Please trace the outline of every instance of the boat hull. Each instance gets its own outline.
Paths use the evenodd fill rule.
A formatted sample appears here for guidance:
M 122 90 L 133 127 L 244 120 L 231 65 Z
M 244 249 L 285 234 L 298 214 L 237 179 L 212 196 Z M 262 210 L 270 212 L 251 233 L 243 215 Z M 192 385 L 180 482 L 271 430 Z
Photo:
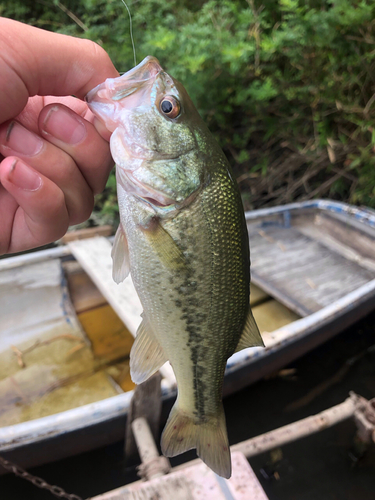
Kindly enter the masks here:
M 282 300 L 303 317 L 266 335 L 266 348 L 254 348 L 238 352 L 228 360 L 223 392 L 227 396 L 274 372 L 320 345 L 339 333 L 375 309 L 375 266 L 372 270 L 371 258 L 366 253 L 363 257 L 364 265 L 361 280 L 365 282 L 328 304 L 313 311 L 305 311 L 294 297 L 292 291 L 288 297 L 283 297 L 282 285 L 277 288 L 274 282 L 268 281 L 253 259 L 252 263 L 253 281 L 268 288 L 272 295 Z M 82 453 L 123 439 L 127 415 L 132 395 L 131 391 L 110 398 L 56 414 L 16 425 L 0 428 L 0 455 L 27 468 Z M 293 228 L 293 220 L 326 216 L 334 221 L 334 228 L 343 224 L 356 234 L 360 233 L 365 242 L 375 242 L 375 214 L 348 205 L 321 200 L 312 202 L 300 203 L 246 213 L 246 217 L 251 230 L 256 226 L 258 233 L 271 245 L 279 245 L 282 258 L 285 251 L 285 244 L 275 238 L 268 230 L 277 227 Z M 358 248 L 354 248 L 351 255 L 347 250 L 347 246 L 341 241 L 338 248 L 324 234 L 317 243 L 339 254 L 340 258 L 349 258 L 351 267 L 353 263 L 358 263 Z M 176 395 L 176 385 L 162 384 L 163 405 L 162 420 L 166 419 Z M 8 259 L 10 266 L 17 265 L 14 260 Z M 33 258 L 44 259 L 41 254 Z M 303 237 L 308 234 L 302 229 Z M 348 235 L 348 242 L 354 236 Z M 311 230 L 309 237 L 315 232 Z

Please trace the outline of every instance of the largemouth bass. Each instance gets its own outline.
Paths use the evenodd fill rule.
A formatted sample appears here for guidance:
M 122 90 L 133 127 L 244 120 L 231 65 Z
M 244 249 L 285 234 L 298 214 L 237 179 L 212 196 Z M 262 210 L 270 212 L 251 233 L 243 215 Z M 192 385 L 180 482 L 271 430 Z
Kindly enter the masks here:
M 113 275 L 116 282 L 121 282 L 130 272 L 144 310 L 143 318 L 130 354 L 131 377 L 136 384 L 143 383 L 169 359 L 175 374 L 178 387 L 178 396 L 162 435 L 161 446 L 164 455 L 173 456 L 193 448 L 206 464 L 219 475 L 229 478 L 231 474 L 231 462 L 222 401 L 222 386 L 227 359 L 237 350 L 263 344 L 249 305 L 250 267 L 248 238 L 241 198 L 228 161 L 199 115 L 183 86 L 164 71 L 155 57 L 147 57 L 143 62 L 119 78 L 109 79 L 91 91 L 86 98 L 90 108 L 112 133 L 110 141 L 111 150 L 116 166 L 118 197 L 121 223 L 117 231 L 113 248 Z

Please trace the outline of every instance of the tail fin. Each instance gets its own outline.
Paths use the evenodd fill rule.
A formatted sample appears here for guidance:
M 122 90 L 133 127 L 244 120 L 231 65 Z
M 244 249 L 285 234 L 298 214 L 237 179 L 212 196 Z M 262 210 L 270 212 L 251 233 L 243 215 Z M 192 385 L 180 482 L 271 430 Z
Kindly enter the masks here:
M 223 407 L 217 417 L 211 417 L 205 422 L 199 421 L 194 415 L 181 411 L 176 403 L 172 409 L 161 438 L 161 445 L 162 453 L 168 457 L 172 457 L 196 447 L 197 454 L 214 472 L 223 477 L 229 479 L 231 475 L 231 459 Z

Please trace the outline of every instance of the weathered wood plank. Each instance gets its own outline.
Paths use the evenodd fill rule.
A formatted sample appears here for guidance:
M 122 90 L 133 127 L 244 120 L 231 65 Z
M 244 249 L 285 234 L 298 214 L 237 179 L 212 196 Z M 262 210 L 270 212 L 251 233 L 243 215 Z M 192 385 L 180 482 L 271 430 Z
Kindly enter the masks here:
M 252 261 L 252 280 L 257 284 L 286 304 L 297 313 L 305 316 L 320 309 L 359 287 L 375 277 L 375 271 L 365 269 L 355 262 L 347 259 L 326 246 L 292 227 L 268 227 L 261 229 L 255 224 L 248 224 Z
M 303 234 L 321 243 L 328 248 L 346 258 L 355 262 L 363 267 L 375 271 L 375 236 L 351 227 L 336 218 L 326 214 L 318 214 L 313 217 L 311 213 L 310 216 L 298 216 L 293 221 L 293 225 Z
M 112 275 L 111 243 L 105 237 L 97 237 L 86 240 L 79 240 L 71 242 L 68 245 L 73 255 L 101 292 L 133 335 L 134 337 L 141 320 L 142 307 L 135 289 L 130 277 L 118 286 L 113 280 Z
M 77 261 L 68 261 L 62 264 L 67 279 L 69 292 L 73 305 L 77 313 L 81 313 L 86 311 L 106 304 L 107 302 L 105 298 L 81 266 Z
M 328 234 L 335 238 L 338 242 L 343 243 L 359 253 L 363 257 L 368 258 L 375 262 L 375 252 L 374 248 L 375 244 L 375 232 L 373 227 L 362 224 L 355 220 L 351 220 L 349 221 L 347 216 L 345 217 L 339 214 L 331 215 L 333 214 L 321 212 L 314 219 L 314 225 L 320 228 L 321 232 Z
M 195 465 L 146 482 L 137 482 L 93 498 L 92 500 L 149 500 L 153 499 L 164 500 L 247 500 L 267 500 L 267 496 L 246 459 L 242 453 L 236 452 L 232 454 L 233 473 L 230 479 L 226 480 L 216 475 L 204 464 Z
M 64 235 L 61 239 L 61 243 L 66 244 L 72 241 L 90 238 L 97 236 L 109 236 L 113 234 L 113 227 L 110 225 L 104 225 L 88 228 L 82 228 L 84 229 L 70 231 Z

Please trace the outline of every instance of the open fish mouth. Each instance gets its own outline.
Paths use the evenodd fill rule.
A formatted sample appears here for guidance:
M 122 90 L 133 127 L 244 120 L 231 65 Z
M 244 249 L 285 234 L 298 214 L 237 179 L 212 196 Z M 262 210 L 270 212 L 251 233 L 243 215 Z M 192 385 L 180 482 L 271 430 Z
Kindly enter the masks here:
M 159 73 L 163 71 L 158 60 L 152 56 L 147 56 L 143 61 L 133 68 L 119 77 L 114 78 L 110 78 L 87 93 L 86 98 L 87 103 L 90 104 L 97 99 L 106 99 L 119 100 L 130 95 L 150 81 L 155 79 Z
M 158 60 L 152 56 L 147 56 L 141 63 L 119 77 L 114 78 L 110 78 L 87 93 L 85 99 L 89 107 L 93 113 L 105 122 L 108 129 L 113 132 L 117 126 L 115 122 L 117 116 L 113 116 L 113 103 L 126 98 L 126 108 L 130 110 L 144 103 L 147 98 L 146 96 L 149 89 L 157 77 L 163 70 Z

